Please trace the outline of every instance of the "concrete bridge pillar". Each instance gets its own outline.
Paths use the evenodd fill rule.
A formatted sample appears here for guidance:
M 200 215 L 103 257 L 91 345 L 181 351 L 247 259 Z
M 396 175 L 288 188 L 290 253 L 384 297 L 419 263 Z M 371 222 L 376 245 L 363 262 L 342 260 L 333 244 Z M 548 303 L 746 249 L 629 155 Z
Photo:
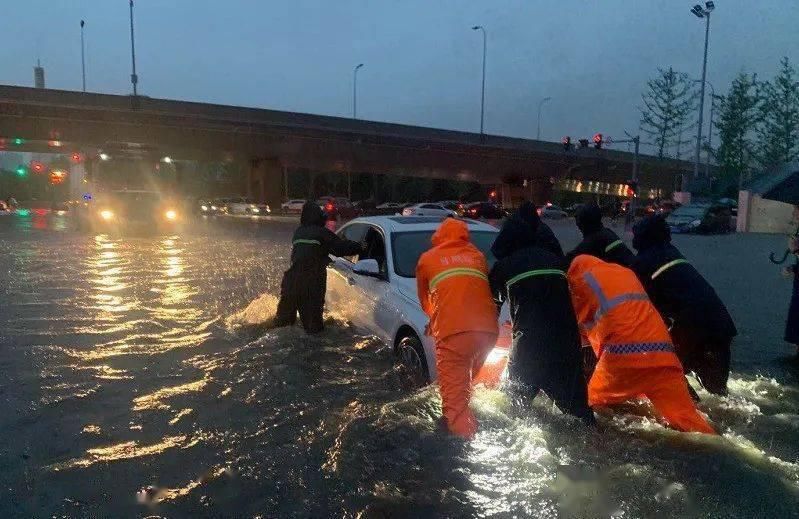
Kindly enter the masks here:
M 283 166 L 279 160 L 274 158 L 259 158 L 250 160 L 250 166 L 248 172 L 248 182 L 247 189 L 248 195 L 260 202 L 264 202 L 270 205 L 274 210 L 279 208 L 281 203 L 282 197 Z

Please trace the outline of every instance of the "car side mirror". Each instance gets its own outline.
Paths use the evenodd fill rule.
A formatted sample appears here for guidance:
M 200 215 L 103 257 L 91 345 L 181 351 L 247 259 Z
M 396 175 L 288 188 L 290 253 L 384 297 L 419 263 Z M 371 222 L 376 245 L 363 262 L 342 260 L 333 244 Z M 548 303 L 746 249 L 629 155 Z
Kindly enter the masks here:
M 364 259 L 356 262 L 353 268 L 353 273 L 366 276 L 370 277 L 382 278 L 378 262 L 374 259 Z

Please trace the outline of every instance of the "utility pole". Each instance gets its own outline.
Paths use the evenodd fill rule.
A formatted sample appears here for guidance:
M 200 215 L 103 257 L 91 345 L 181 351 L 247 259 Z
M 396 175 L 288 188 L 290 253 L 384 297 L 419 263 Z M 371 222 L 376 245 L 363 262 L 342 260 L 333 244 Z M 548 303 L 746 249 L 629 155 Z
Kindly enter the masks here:
M 484 118 L 485 96 L 486 70 L 487 41 L 487 34 L 485 28 L 482 26 L 474 26 L 471 30 L 479 30 L 482 32 L 483 42 L 482 69 L 482 77 L 481 100 L 481 110 L 480 133 L 481 137 L 484 133 Z
M 637 207 L 638 192 L 640 191 L 640 186 L 638 186 L 639 167 L 640 135 L 633 136 L 625 131 L 629 138 L 626 140 L 613 140 L 614 143 L 634 143 L 634 153 L 632 169 L 632 176 L 631 181 L 635 183 L 636 187 L 636 191 L 630 202 L 628 210 L 625 219 L 625 231 L 631 232 Z
M 693 7 L 691 11 L 696 17 L 705 19 L 706 25 L 703 62 L 701 83 L 700 100 L 697 129 L 696 147 L 695 151 L 693 177 L 695 181 L 699 177 L 700 167 L 700 154 L 702 138 L 703 115 L 706 79 L 707 62 L 709 38 L 710 16 L 715 7 L 713 1 L 707 1 L 704 8 L 698 4 Z M 687 187 L 687 183 L 684 176 L 683 181 L 682 190 L 685 191 Z
M 357 86 L 358 70 L 365 65 L 361 63 L 354 67 L 353 74 L 353 89 L 352 118 L 357 120 Z
M 82 91 L 86 93 L 86 81 L 85 58 L 84 31 L 85 21 L 81 19 L 80 23 L 81 45 L 81 53 L 82 75 Z
M 137 89 L 138 77 L 136 71 L 135 47 L 134 32 L 133 10 L 134 6 L 134 0 L 129 0 L 130 16 L 130 32 L 131 46 L 132 66 L 132 70 L 131 79 L 133 90 L 133 96 L 136 97 L 137 95 Z

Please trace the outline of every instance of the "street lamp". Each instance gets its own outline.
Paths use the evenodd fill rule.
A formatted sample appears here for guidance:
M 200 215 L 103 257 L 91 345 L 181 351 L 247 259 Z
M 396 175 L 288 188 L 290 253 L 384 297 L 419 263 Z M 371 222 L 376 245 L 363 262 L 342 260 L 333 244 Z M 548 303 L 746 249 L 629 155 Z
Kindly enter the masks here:
M 704 8 L 697 4 L 692 8 L 691 12 L 699 18 L 704 18 L 706 22 L 704 53 L 701 83 L 700 103 L 697 130 L 697 135 L 694 162 L 694 170 L 693 174 L 695 180 L 699 175 L 700 150 L 701 146 L 705 89 L 706 77 L 707 59 L 709 38 L 710 16 L 711 12 L 715 9 L 714 1 L 707 1 Z M 686 181 L 684 177 L 682 189 L 686 191 Z
M 712 141 L 714 121 L 714 116 L 715 100 L 716 96 L 714 87 L 711 82 L 706 80 L 704 83 L 711 88 L 711 104 L 709 118 L 709 126 L 707 142 L 708 149 L 706 154 L 705 175 L 709 180 L 710 177 L 710 158 L 712 146 Z M 697 83 L 702 82 L 699 80 L 693 80 Z
M 131 46 L 132 66 L 132 70 L 131 79 L 133 90 L 133 97 L 137 96 L 137 89 L 138 77 L 136 73 L 135 47 L 134 32 L 133 10 L 134 6 L 134 0 L 129 0 L 130 16 L 130 32 Z
M 538 105 L 537 126 L 537 135 L 536 139 L 540 141 L 541 127 L 541 112 L 543 104 L 551 100 L 553 98 L 549 97 L 545 97 L 540 101 Z
M 354 67 L 353 74 L 353 99 L 352 110 L 353 116 L 352 114 L 353 119 L 357 119 L 357 74 L 358 70 L 365 65 L 361 63 Z
M 82 91 L 86 93 L 86 81 L 85 58 L 84 31 L 85 21 L 81 19 L 80 24 L 81 46 L 81 54 L 82 76 Z
M 482 136 L 484 132 L 484 118 L 485 96 L 486 61 L 487 39 L 486 29 L 482 26 L 473 26 L 471 30 L 478 30 L 482 31 L 483 41 L 482 71 L 482 79 L 481 102 L 481 110 L 480 133 Z

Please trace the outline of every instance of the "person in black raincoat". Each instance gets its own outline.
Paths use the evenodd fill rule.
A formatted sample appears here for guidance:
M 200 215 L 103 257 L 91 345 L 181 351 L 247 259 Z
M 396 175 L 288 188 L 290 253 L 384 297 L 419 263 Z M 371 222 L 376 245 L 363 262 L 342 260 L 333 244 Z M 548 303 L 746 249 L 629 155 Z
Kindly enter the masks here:
M 784 340 L 789 343 L 795 345 L 796 349 L 796 353 L 795 360 L 799 361 L 799 238 L 796 234 L 799 234 L 799 231 L 793 236 L 789 237 L 788 242 L 788 249 L 795 259 L 794 264 L 783 268 L 783 275 L 788 278 L 792 278 L 793 282 L 793 287 L 785 329 Z M 793 209 L 793 221 L 799 221 L 799 204 Z
M 735 325 L 725 306 L 713 288 L 671 243 L 671 233 L 663 217 L 657 215 L 648 217 L 636 223 L 633 229 L 633 247 L 639 252 L 632 266 L 653 303 L 668 324 L 672 323 L 671 332 L 677 354 L 686 372 L 695 372 L 701 384 L 710 392 L 726 396 L 730 365 L 730 345 L 737 332 Z
M 573 250 L 566 255 L 569 263 L 579 254 L 588 254 L 599 258 L 604 261 L 621 265 L 629 268 L 632 264 L 635 256 L 614 231 L 603 226 L 602 219 L 602 212 L 599 206 L 593 204 L 584 206 L 578 210 L 575 218 L 576 224 L 583 236 L 581 243 Z
M 329 262 L 329 253 L 338 256 L 347 256 L 360 254 L 363 250 L 361 244 L 343 239 L 325 227 L 325 214 L 317 204 L 309 201 L 304 204 L 301 215 L 300 225 L 294 233 L 291 256 L 291 266 L 284 274 L 281 285 L 281 293 L 276 315 L 270 327 L 286 326 L 295 324 L 298 312 L 304 329 L 309 333 L 317 333 L 323 330 L 323 311 L 326 288 L 326 267 Z
M 535 239 L 537 246 L 551 252 L 560 257 L 564 256 L 562 248 L 557 238 L 549 226 L 540 219 L 536 206 L 531 202 L 525 201 L 511 217 L 507 219 L 503 225 L 503 229 L 508 226 L 530 229 L 534 231 Z M 499 242 L 502 248 L 502 243 L 499 236 L 495 242 Z M 514 236 L 516 233 L 508 233 L 508 236 Z
M 508 365 L 509 379 L 534 395 L 542 389 L 561 410 L 580 418 L 586 423 L 594 424 L 594 415 L 587 403 L 587 389 L 582 370 L 580 337 L 565 274 L 566 265 L 563 256 L 542 247 L 558 244 L 553 234 L 549 240 L 546 232 L 542 233 L 540 227 L 529 223 L 529 206 L 523 216 L 517 213 L 506 222 L 492 246 L 492 252 L 497 260 L 489 274 L 489 281 L 498 305 L 505 301 L 509 302 L 513 328 L 513 342 Z M 538 241 L 542 235 L 545 241 Z

